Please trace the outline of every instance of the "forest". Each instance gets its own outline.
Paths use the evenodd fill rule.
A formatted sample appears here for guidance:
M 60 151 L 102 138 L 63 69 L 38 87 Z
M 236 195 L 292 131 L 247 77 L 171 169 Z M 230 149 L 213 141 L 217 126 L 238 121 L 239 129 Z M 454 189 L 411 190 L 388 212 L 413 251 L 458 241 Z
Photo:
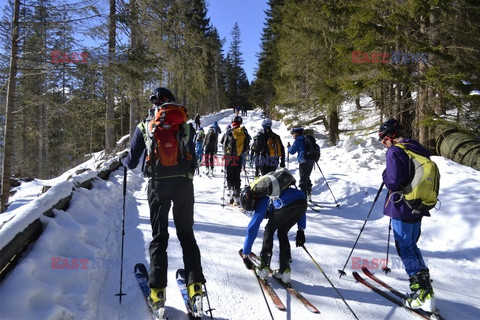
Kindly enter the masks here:
M 280 108 L 294 114 L 307 112 L 324 122 L 331 146 L 338 142 L 340 105 L 354 100 L 358 109 L 364 108 L 360 97 L 369 97 L 384 119 L 395 117 L 405 124 L 408 134 L 435 151 L 436 128 L 445 122 L 478 139 L 480 135 L 480 2 L 473 0 L 404 0 L 396 1 L 374 0 L 356 1 L 334 0 L 269 0 L 255 78 L 250 84 L 242 66 L 241 28 L 236 24 L 232 31 L 229 49 L 224 49 L 225 40 L 208 18 L 208 4 L 203 0 L 122 0 L 96 1 L 8 0 L 3 9 L 0 27 L 0 139 L 2 167 L 2 211 L 7 201 L 11 176 L 49 179 L 86 160 L 95 152 L 105 150 L 105 158 L 116 152 L 117 140 L 134 131 L 136 124 L 145 117 L 151 90 L 159 86 L 167 86 L 188 109 L 190 117 L 240 105 L 250 108 L 261 108 L 274 119 L 281 120 Z

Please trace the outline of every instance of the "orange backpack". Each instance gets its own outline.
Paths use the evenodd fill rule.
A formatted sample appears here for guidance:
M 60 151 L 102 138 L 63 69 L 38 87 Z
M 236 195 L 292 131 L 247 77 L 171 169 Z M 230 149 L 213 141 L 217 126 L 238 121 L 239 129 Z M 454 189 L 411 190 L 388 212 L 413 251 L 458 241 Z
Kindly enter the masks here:
M 147 128 L 149 137 L 151 138 L 151 145 L 149 154 L 147 156 L 147 163 L 154 166 L 155 173 L 161 175 L 175 174 L 174 170 L 180 172 L 184 170 L 175 170 L 175 165 L 181 169 L 186 169 L 184 160 L 188 161 L 192 161 L 193 157 L 188 147 L 188 143 L 190 138 L 190 126 L 186 124 L 188 117 L 187 111 L 185 107 L 177 104 L 167 103 L 155 108 L 152 119 L 149 122 Z M 162 167 L 171 167 L 167 168 L 162 170 Z

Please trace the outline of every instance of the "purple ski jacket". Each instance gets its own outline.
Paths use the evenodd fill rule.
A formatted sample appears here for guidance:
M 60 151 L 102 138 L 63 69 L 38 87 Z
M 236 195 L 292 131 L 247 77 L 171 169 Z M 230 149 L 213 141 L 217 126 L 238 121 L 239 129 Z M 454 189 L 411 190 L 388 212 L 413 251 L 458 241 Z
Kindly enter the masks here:
M 422 216 L 430 216 L 429 211 L 423 211 L 419 214 L 413 214 L 411 209 L 406 204 L 404 200 L 398 201 L 400 198 L 398 194 L 394 194 L 394 191 L 399 191 L 410 182 L 409 173 L 409 168 L 410 160 L 408 155 L 399 147 L 394 145 L 386 150 L 386 168 L 383 174 L 383 181 L 388 190 L 384 207 L 384 215 L 397 219 L 407 221 L 416 220 L 420 220 Z M 423 156 L 430 158 L 430 152 L 413 139 L 405 138 L 400 142 L 408 149 Z

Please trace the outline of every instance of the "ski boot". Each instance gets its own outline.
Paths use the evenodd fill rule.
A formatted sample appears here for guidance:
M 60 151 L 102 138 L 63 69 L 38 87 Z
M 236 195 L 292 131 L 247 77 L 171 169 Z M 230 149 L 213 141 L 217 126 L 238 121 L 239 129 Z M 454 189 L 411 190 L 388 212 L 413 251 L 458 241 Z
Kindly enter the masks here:
M 269 274 L 271 257 L 272 254 L 270 253 L 261 253 L 260 256 L 260 264 L 257 268 L 257 275 L 258 275 L 260 279 L 265 280 Z
M 405 306 L 411 309 L 421 309 L 425 311 L 430 313 L 435 312 L 435 298 L 429 274 L 429 269 L 423 270 L 416 274 L 410 277 L 410 288 L 412 291 L 404 302 Z
M 190 311 L 194 318 L 195 317 L 201 318 L 203 315 L 203 296 L 202 283 L 200 282 L 196 282 L 189 284 L 187 288 L 187 292 L 189 299 L 189 300 Z
M 240 189 L 235 189 L 233 196 L 234 202 L 233 200 L 233 205 L 239 207 L 240 205 L 240 191 L 241 193 Z
M 155 319 L 164 319 L 165 312 L 165 308 L 166 292 L 165 288 L 151 288 L 150 290 L 150 294 L 148 299 L 149 305 L 151 309 Z
M 290 284 L 291 275 L 290 260 L 291 259 L 281 259 L 280 263 L 280 267 L 277 271 L 276 269 L 273 273 L 273 276 L 279 279 L 286 284 Z

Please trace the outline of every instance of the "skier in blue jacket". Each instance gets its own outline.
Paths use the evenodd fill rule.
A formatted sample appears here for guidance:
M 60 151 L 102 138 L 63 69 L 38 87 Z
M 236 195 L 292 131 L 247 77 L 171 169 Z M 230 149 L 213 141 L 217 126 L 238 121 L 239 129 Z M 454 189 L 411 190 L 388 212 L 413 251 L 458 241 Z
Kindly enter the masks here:
M 255 210 L 248 227 L 243 249 L 243 257 L 245 265 L 249 269 L 253 268 L 253 265 L 247 256 L 251 253 L 252 246 L 258 234 L 258 230 L 264 218 L 269 220 L 265 228 L 262 249 L 260 255 L 261 262 L 257 272 L 261 279 L 265 279 L 269 273 L 270 263 L 272 257 L 274 233 L 277 232 L 277 236 L 279 241 L 280 268 L 274 271 L 274 276 L 286 283 L 290 282 L 291 271 L 290 267 L 291 253 L 288 237 L 289 230 L 297 223 L 298 228 L 296 238 L 296 247 L 303 246 L 305 242 L 305 237 L 307 201 L 304 193 L 296 188 L 289 187 L 281 192 L 280 197 L 272 201 L 268 196 L 264 196 L 258 199 L 252 199 L 249 188 L 245 188 L 242 192 L 240 200 L 242 207 L 246 210 Z
M 422 217 L 430 215 L 428 211 L 423 211 L 414 214 L 411 209 L 396 191 L 400 191 L 404 186 L 408 185 L 411 179 L 410 170 L 410 157 L 396 144 L 401 143 L 408 149 L 430 159 L 430 152 L 413 139 L 403 138 L 403 127 L 396 119 L 391 119 L 381 125 L 378 135 L 383 145 L 387 148 L 386 155 L 386 168 L 383 174 L 383 181 L 388 189 L 388 193 L 385 200 L 384 215 L 391 217 L 396 249 L 405 267 L 406 272 L 410 278 L 410 288 L 412 292 L 405 302 L 406 306 L 413 309 L 422 309 L 429 312 L 433 312 L 435 308 L 435 299 L 428 269 L 417 244 L 421 231 L 421 225 Z
M 312 184 L 310 178 L 315 162 L 315 160 L 305 158 L 305 136 L 303 135 L 304 129 L 301 127 L 296 127 L 291 130 L 291 134 L 295 140 L 292 146 L 288 143 L 287 147 L 289 154 L 294 154 L 298 152 L 297 160 L 299 164 L 299 172 L 300 176 L 299 185 L 300 189 L 304 192 L 306 196 L 310 199 L 311 197 Z

